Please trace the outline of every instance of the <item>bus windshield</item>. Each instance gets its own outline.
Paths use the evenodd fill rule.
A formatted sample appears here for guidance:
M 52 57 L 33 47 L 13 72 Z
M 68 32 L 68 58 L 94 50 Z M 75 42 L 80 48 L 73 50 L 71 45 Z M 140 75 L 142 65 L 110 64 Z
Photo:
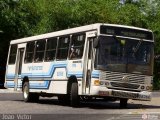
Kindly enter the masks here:
M 99 39 L 99 43 L 98 47 L 96 51 L 95 67 L 98 69 L 111 71 L 122 72 L 135 73 L 151 75 L 152 73 L 152 66 L 151 66 L 153 54 L 153 43 L 141 40 L 126 39 L 122 38 L 118 38 L 111 36 L 100 36 Z

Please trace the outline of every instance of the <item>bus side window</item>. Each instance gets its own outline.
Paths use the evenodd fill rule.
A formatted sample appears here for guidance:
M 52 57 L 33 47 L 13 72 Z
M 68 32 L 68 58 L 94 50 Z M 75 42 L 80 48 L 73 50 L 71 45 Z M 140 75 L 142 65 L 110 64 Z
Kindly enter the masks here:
M 36 46 L 35 55 L 34 61 L 37 62 L 42 62 L 44 58 L 44 54 L 45 48 L 46 40 L 40 40 L 36 42 Z
M 84 45 L 85 39 L 85 34 L 76 34 L 72 36 L 71 47 L 70 48 L 69 55 L 69 59 L 78 59 L 82 58 L 83 54 Z
M 29 42 L 27 43 L 26 52 L 25 59 L 25 63 L 29 63 L 33 61 L 33 56 L 34 58 L 33 54 L 34 56 L 35 43 L 35 41 L 31 41 L 33 42 Z
M 70 40 L 70 36 L 66 36 L 64 37 L 60 37 L 58 41 L 58 48 L 56 60 L 57 58 L 58 60 L 61 59 L 67 59 L 68 55 L 68 52 Z
M 9 59 L 9 64 L 15 64 L 17 51 L 17 44 L 13 44 L 15 45 L 11 45 Z
M 46 51 L 45 56 L 45 61 L 51 61 L 55 59 L 56 50 L 57 44 L 57 38 L 49 38 L 47 41 Z

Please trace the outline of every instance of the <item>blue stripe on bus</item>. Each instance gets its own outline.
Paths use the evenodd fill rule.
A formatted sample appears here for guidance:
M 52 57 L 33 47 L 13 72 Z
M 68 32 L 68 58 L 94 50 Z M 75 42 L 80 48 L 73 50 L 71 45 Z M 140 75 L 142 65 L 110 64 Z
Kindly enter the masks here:
M 78 78 L 82 78 L 83 76 L 83 72 L 81 71 L 77 72 L 68 72 L 67 77 L 71 77 L 69 76 L 74 75 Z
M 49 89 L 50 83 L 52 81 L 44 81 L 44 83 L 43 84 L 35 83 L 30 83 L 30 88 L 33 89 Z
M 99 70 L 96 70 L 92 71 L 92 75 L 91 73 L 92 78 L 99 78 L 100 72 Z
M 32 83 L 31 81 L 30 85 L 30 88 L 33 89 L 49 89 L 50 83 L 52 81 L 44 81 L 44 83 L 41 83 L 41 84 L 37 82 L 38 83 Z M 14 81 L 12 82 L 7 82 L 7 86 L 10 88 L 14 88 L 15 84 Z M 22 88 L 22 84 L 18 84 L 18 88 Z
M 24 76 L 28 76 L 29 78 L 49 78 L 49 77 L 46 77 L 47 76 L 41 75 L 40 73 L 39 75 L 22 74 L 23 75 L 17 78 L 23 78 Z M 82 72 L 71 72 L 67 74 L 67 77 L 70 77 L 71 75 L 75 75 L 77 78 L 82 78 L 83 76 Z M 92 73 L 92 78 L 99 78 L 99 74 L 94 74 Z M 10 79 L 11 80 L 11 79 L 13 80 L 15 78 L 15 75 L 14 76 L 9 76 L 9 75 L 7 75 L 7 79 Z M 52 78 L 50 77 L 50 78 Z
M 8 83 L 7 81 L 7 86 L 10 88 L 14 88 L 15 84 L 14 81 L 9 81 Z
M 40 77 L 51 78 L 52 77 L 57 67 L 58 68 L 66 68 L 66 65 L 68 64 L 52 64 L 51 67 L 50 67 L 48 72 L 46 73 L 41 72 L 43 73 L 33 73 L 35 74 L 29 73 L 22 73 L 20 77 L 19 75 L 18 78 L 24 78 L 22 77 L 27 76 L 31 78 L 42 78 Z M 6 77 L 8 79 L 13 79 L 17 76 L 14 74 L 7 74 Z
M 49 69 L 47 73 L 42 73 L 44 72 L 38 73 L 33 73 L 35 74 L 29 73 L 22 73 L 22 74 L 18 76 L 18 78 L 22 78 L 26 76 L 30 77 L 31 78 L 52 78 L 54 73 L 57 67 L 58 68 L 65 68 L 66 70 L 67 63 L 65 62 L 61 63 L 63 64 L 52 63 L 52 64 Z M 74 75 L 78 78 L 82 78 L 83 76 L 83 72 L 81 71 L 77 72 L 69 72 L 67 73 L 67 77 L 70 77 L 68 76 Z M 92 73 L 92 77 L 97 78 L 99 78 L 99 72 L 98 70 L 94 70 Z M 13 79 L 17 76 L 14 74 L 7 74 L 6 77 L 8 79 Z
M 22 76 L 21 77 L 17 77 L 21 79 L 22 78 L 25 76 L 28 76 L 30 78 L 50 78 L 52 77 L 47 77 L 43 75 L 39 74 L 41 75 L 34 75 L 26 74 L 22 74 Z M 71 72 L 67 74 L 67 77 L 71 77 L 69 76 L 74 75 L 78 78 L 82 78 L 83 76 L 82 72 Z M 92 74 L 92 78 L 99 78 L 99 74 Z M 16 77 L 12 76 L 6 76 L 8 77 L 6 78 L 11 80 L 12 78 L 12 80 Z
M 7 74 L 6 77 L 8 79 L 14 79 L 16 75 L 14 74 Z
M 57 67 L 58 68 L 66 68 L 66 64 L 58 64 L 60 65 L 56 64 L 52 64 L 51 67 L 50 67 L 48 72 L 46 73 L 40 72 L 42 73 L 33 73 L 35 74 L 29 73 L 22 73 L 21 75 L 22 77 L 26 76 L 33 77 L 37 77 L 35 78 L 40 77 L 51 78 L 53 75 Z

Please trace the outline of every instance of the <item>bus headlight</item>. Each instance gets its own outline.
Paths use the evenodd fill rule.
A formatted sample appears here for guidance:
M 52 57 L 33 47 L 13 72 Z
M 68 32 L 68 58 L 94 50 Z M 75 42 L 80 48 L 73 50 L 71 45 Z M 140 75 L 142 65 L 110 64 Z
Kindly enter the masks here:
M 109 82 L 105 82 L 106 87 L 110 85 L 110 83 Z
M 105 85 L 105 82 L 104 81 L 100 81 L 100 85 Z
M 99 84 L 102 86 L 107 87 L 111 84 L 109 82 L 103 81 L 99 81 Z
M 145 86 L 141 86 L 141 89 L 144 90 Z

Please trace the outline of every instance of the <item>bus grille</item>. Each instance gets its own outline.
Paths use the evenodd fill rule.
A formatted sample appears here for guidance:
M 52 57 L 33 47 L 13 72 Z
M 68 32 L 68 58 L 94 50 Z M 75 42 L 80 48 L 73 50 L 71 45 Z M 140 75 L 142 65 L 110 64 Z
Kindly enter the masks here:
M 116 82 L 124 82 L 123 79 L 124 76 L 127 76 L 127 83 L 129 83 L 132 84 L 130 83 L 137 84 L 144 84 L 145 82 L 145 75 L 132 74 L 128 73 L 113 72 L 108 71 L 104 71 L 100 73 L 100 80 L 106 80 Z

